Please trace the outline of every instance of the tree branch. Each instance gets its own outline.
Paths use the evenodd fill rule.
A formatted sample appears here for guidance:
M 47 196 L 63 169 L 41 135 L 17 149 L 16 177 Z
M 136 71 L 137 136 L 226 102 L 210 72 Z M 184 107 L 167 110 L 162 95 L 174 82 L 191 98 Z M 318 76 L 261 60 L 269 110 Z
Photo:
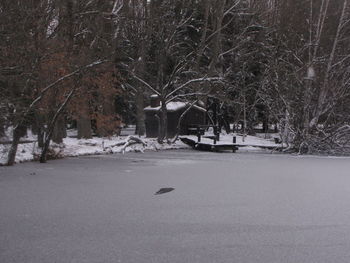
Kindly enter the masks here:
M 137 80 L 143 84 L 149 89 L 153 92 L 158 95 L 160 95 L 160 92 L 155 89 L 149 84 L 137 76 L 133 73 L 132 72 L 133 77 Z
M 41 91 L 39 96 L 29 105 L 28 109 L 25 114 L 25 116 L 29 113 L 36 104 L 42 99 L 46 92 L 61 82 L 69 78 L 86 69 L 92 68 L 98 65 L 108 62 L 108 60 L 99 60 L 94 62 L 80 68 L 60 78 L 46 87 Z

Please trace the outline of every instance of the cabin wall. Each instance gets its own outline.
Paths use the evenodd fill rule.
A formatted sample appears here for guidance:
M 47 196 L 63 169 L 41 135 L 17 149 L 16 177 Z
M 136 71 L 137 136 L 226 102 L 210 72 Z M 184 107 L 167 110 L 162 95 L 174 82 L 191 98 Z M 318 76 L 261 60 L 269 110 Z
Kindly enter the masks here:
M 159 127 L 159 122 L 157 117 L 155 116 L 156 112 L 146 112 L 145 115 L 145 123 L 146 133 L 146 137 L 154 138 L 158 137 Z
M 194 108 L 188 112 L 185 116 L 182 122 L 180 135 L 184 135 L 189 134 L 188 128 L 191 126 L 198 125 L 205 125 L 206 117 L 206 113 L 197 109 Z
M 189 126 L 198 125 L 204 125 L 206 118 L 206 113 L 195 108 L 193 108 L 187 112 L 182 121 L 180 129 L 180 135 L 184 135 L 188 134 L 188 130 Z M 158 137 L 159 127 L 159 122 L 156 116 L 156 111 L 145 111 L 145 116 L 146 136 L 152 138 Z M 174 137 L 176 134 L 178 122 L 181 115 L 185 109 L 180 110 L 167 113 L 168 120 L 168 124 L 167 129 L 168 137 Z
M 178 121 L 183 111 L 176 111 L 174 112 L 168 112 L 168 125 L 167 129 L 168 137 L 174 137 L 176 134 Z

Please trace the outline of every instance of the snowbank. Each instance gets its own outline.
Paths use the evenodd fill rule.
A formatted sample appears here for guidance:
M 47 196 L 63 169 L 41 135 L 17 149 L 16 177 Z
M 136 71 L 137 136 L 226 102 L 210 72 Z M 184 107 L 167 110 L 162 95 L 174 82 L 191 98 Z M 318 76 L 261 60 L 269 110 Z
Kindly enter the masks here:
M 137 152 L 152 151 L 187 148 L 188 146 L 179 141 L 173 144 L 166 144 L 168 143 L 159 144 L 156 139 L 150 138 L 139 138 L 146 144 L 139 143 L 131 144 L 124 148 L 126 142 L 128 137 L 114 136 L 116 137 L 102 138 L 95 137 L 91 139 L 87 139 L 65 138 L 62 144 L 51 144 L 51 148 L 58 156 L 65 157 L 74 156 L 106 154 L 130 152 Z M 40 153 L 40 149 L 38 149 L 36 141 L 35 142 L 19 144 L 16 159 L 16 163 L 34 160 Z M 9 144 L 0 144 L 0 164 L 3 165 L 6 163 L 8 150 L 9 150 L 10 146 Z M 31 135 L 22 139 L 27 141 L 33 139 Z
M 165 143 L 159 144 L 156 139 L 150 138 L 140 137 L 141 143 L 136 143 L 129 139 L 133 136 L 116 136 L 108 138 L 101 138 L 95 137 L 91 139 L 79 139 L 75 138 L 75 133 L 71 131 L 67 134 L 72 137 L 65 138 L 62 144 L 51 144 L 51 149 L 58 157 L 68 157 L 88 155 L 110 154 L 115 153 L 153 151 L 190 148 L 179 140 L 172 144 Z M 36 142 L 19 144 L 16 159 L 16 163 L 37 159 L 40 154 L 40 149 L 38 149 Z M 236 142 L 239 144 L 243 144 L 259 146 L 276 146 L 272 138 L 269 140 L 252 136 L 246 136 L 244 143 L 242 136 L 236 136 Z M 0 144 L 0 165 L 4 165 L 7 159 L 7 155 L 10 145 L 8 144 Z M 233 134 L 221 134 L 219 143 L 232 142 Z M 262 151 L 264 150 L 254 147 L 244 147 L 237 150 L 240 152 Z M 35 137 L 29 132 L 27 136 L 21 139 L 23 141 L 35 141 Z M 130 144 L 126 145 L 129 140 Z M 202 141 L 210 139 L 202 139 Z

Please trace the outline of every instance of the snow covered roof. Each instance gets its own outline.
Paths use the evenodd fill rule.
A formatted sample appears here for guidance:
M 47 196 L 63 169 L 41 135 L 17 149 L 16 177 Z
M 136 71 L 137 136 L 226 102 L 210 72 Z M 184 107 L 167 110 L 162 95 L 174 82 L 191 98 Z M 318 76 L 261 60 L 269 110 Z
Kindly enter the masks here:
M 172 102 L 167 103 L 166 107 L 168 112 L 174 112 L 185 108 L 191 105 L 189 104 L 191 103 L 185 102 L 174 101 Z M 149 106 L 143 109 L 146 111 L 159 111 L 161 107 L 160 106 L 156 107 L 151 107 Z M 205 112 L 207 111 L 203 108 L 196 105 L 194 105 L 193 108 L 195 108 L 201 111 Z

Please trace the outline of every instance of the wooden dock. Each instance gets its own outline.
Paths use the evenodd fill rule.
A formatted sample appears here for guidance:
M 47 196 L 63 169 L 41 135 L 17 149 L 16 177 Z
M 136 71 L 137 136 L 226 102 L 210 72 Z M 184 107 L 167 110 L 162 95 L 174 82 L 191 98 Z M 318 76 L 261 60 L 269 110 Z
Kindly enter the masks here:
M 205 151 L 216 151 L 214 152 L 229 150 L 233 152 L 234 152 L 239 149 L 238 148 L 234 143 L 230 143 L 217 141 L 209 142 L 198 141 L 193 138 L 185 137 L 180 137 L 180 140 L 184 143 L 192 147 L 193 149 Z
M 265 149 L 274 150 L 278 150 L 282 149 L 282 145 L 266 145 L 250 144 L 246 144 L 232 143 L 220 141 L 213 140 L 211 141 L 207 140 L 203 141 L 200 139 L 199 141 L 194 138 L 196 137 L 188 136 L 183 136 L 179 137 L 182 142 L 190 146 L 194 149 L 204 151 L 212 151 L 216 152 L 225 151 L 230 151 L 235 152 L 241 147 L 255 147 Z M 213 138 L 208 138 L 211 139 Z

